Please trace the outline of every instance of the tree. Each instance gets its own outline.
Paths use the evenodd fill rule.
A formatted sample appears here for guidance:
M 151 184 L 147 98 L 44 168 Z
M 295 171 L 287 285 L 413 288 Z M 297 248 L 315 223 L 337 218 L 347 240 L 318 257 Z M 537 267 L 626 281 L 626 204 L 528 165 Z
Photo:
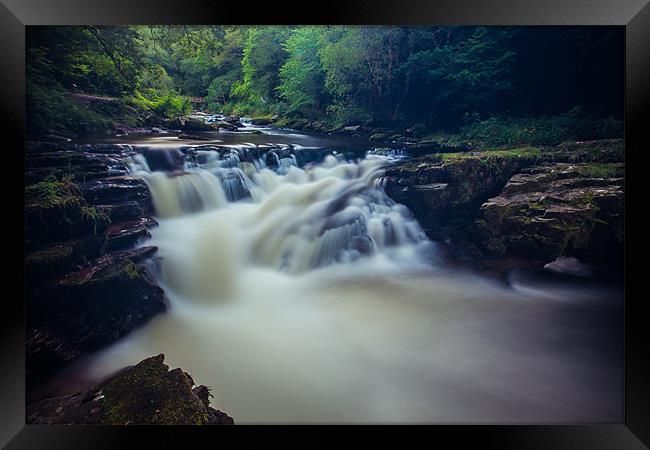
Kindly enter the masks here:
M 232 93 L 236 96 L 247 100 L 256 105 L 263 107 L 278 100 L 277 89 L 281 82 L 279 72 L 286 58 L 286 53 L 283 49 L 282 45 L 289 35 L 290 29 L 286 27 L 276 26 L 249 28 L 243 50 L 243 57 L 241 62 L 243 78 L 241 82 L 234 85 Z
M 325 74 L 319 54 L 323 33 L 323 29 L 319 27 L 299 27 L 294 29 L 283 46 L 288 55 L 287 59 L 280 69 L 279 74 L 282 83 L 277 88 L 281 98 L 287 101 L 289 110 L 300 112 L 306 115 L 314 116 L 318 114 L 322 105 L 326 101 L 325 90 Z

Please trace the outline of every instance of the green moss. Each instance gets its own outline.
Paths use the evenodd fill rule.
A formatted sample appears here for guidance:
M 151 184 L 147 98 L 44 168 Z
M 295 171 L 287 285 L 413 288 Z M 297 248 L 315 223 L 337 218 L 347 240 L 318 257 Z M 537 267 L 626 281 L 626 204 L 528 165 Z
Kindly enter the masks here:
M 84 199 L 80 195 L 74 183 L 70 182 L 68 178 L 64 178 L 63 181 L 53 181 L 51 176 L 46 180 L 27 187 L 25 190 L 26 200 L 26 204 L 37 204 L 42 207 L 47 208 L 54 207 L 79 206 L 85 203 Z
M 136 279 L 140 277 L 140 273 L 137 265 L 131 261 L 128 261 L 126 265 L 123 269 L 128 278 L 132 280 Z
M 450 163 L 455 163 L 471 159 L 477 159 L 484 163 L 488 163 L 492 162 L 496 159 L 502 159 L 529 158 L 534 159 L 541 158 L 542 154 L 540 149 L 536 147 L 520 147 L 522 148 L 517 148 L 502 150 L 484 150 L 467 153 L 446 153 L 439 155 L 442 161 Z
M 81 212 L 82 218 L 87 221 L 92 221 L 93 225 L 93 234 L 97 235 L 97 225 L 105 224 L 110 222 L 109 216 L 104 212 L 94 207 L 88 206 L 81 206 Z
M 580 174 L 581 176 L 597 178 L 605 178 L 620 177 L 624 176 L 624 168 L 621 164 L 609 163 L 587 163 L 576 166 L 576 172 Z
M 121 374 L 110 379 L 101 386 L 103 396 L 103 406 L 106 412 L 104 422 L 108 424 L 124 424 L 128 423 L 137 424 L 149 423 L 166 424 L 194 424 L 199 425 L 208 423 L 209 419 L 206 409 L 197 397 L 192 396 L 190 383 L 186 376 L 179 370 L 168 372 L 168 367 L 163 364 L 163 355 L 147 359 Z

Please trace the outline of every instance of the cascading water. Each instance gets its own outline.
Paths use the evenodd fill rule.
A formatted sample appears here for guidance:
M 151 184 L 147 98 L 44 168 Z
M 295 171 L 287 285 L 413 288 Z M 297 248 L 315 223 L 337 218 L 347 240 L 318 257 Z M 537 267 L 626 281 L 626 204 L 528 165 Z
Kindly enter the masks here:
M 617 365 L 602 361 L 603 343 L 592 325 L 620 312 L 615 293 L 566 286 L 514 289 L 463 271 L 451 270 L 433 261 L 436 246 L 427 239 L 409 211 L 386 196 L 382 187 L 382 166 L 400 154 L 377 152 L 355 162 L 346 161 L 341 153 L 303 163 L 302 150 L 289 147 L 201 145 L 165 151 L 184 153 L 182 169 L 152 172 L 146 160 L 136 154 L 129 167 L 148 182 L 159 223 L 146 245 L 158 245 L 161 261 L 156 273 L 171 302 L 171 309 L 116 345 L 92 358 L 85 373 L 94 380 L 154 354 L 165 353 L 168 365 L 187 369 L 197 382 L 212 386 L 213 404 L 233 416 L 238 423 L 499 422 L 620 421 L 620 392 L 614 388 L 623 376 Z

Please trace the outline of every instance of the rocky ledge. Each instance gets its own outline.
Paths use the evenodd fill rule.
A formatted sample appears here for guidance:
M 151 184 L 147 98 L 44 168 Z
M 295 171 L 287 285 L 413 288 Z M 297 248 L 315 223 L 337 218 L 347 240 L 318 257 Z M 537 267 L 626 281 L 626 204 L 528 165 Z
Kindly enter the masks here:
M 547 262 L 562 256 L 571 256 L 605 265 L 621 264 L 623 253 L 624 219 L 624 164 L 610 163 L 599 164 L 587 163 L 576 164 L 558 163 L 542 165 L 527 169 L 511 178 L 498 196 L 491 198 L 481 206 L 473 228 L 476 243 L 489 255 L 500 256 L 507 253 Z
M 149 190 L 143 179 L 127 175 L 126 166 L 134 152 L 130 146 L 114 144 L 83 145 L 29 142 L 27 146 L 26 232 L 27 316 L 27 386 L 40 383 L 54 372 L 80 357 L 112 343 L 166 308 L 167 300 L 161 288 L 157 286 L 149 271 L 156 247 L 137 247 L 150 236 L 148 229 L 158 224 L 151 216 L 152 208 Z
M 179 368 L 171 370 L 164 363 L 164 355 L 160 354 L 142 361 L 134 366 L 126 368 L 96 386 L 78 393 L 41 400 L 27 406 L 26 413 L 27 424 L 99 424 L 122 425 L 157 424 L 182 425 L 203 425 L 234 424 L 234 420 L 225 413 L 210 406 L 210 388 L 202 385 L 196 386 L 191 376 Z
M 432 239 L 453 242 L 453 252 L 458 256 L 483 259 L 506 258 L 524 258 L 535 266 L 542 266 L 560 256 L 574 256 L 585 262 L 620 268 L 623 250 L 624 168 L 624 144 L 621 139 L 583 142 L 569 142 L 556 147 L 515 149 L 436 154 L 409 158 L 389 168 L 384 177 L 385 191 L 395 200 L 409 207 Z

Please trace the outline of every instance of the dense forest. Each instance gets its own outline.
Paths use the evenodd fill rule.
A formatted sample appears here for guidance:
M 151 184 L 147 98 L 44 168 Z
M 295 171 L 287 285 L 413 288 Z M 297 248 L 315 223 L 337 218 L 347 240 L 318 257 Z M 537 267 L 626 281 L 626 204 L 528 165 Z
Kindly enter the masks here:
M 610 27 L 524 27 L 248 26 L 153 26 L 107 27 L 82 26 L 78 27 L 31 27 L 27 32 L 28 128 L 29 135 L 86 133 L 107 130 L 116 124 L 138 126 L 149 116 L 171 118 L 191 112 L 188 97 L 204 97 L 204 111 L 323 121 L 329 131 L 346 125 L 385 126 L 393 130 L 411 128 L 419 134 L 459 133 L 497 145 L 526 140 L 536 144 L 555 144 L 565 139 L 618 137 L 622 134 L 623 86 L 622 32 Z M 104 96 L 117 101 L 89 106 L 79 94 Z

